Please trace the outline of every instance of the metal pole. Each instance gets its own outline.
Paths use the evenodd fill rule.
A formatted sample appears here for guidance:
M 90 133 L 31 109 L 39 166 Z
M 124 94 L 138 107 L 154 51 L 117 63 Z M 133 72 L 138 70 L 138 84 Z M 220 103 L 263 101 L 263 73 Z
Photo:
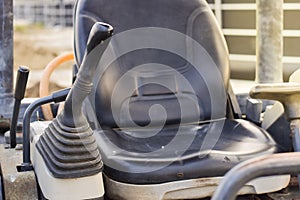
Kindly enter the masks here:
M 293 174 L 300 172 L 300 152 L 295 153 L 287 153 L 275 154 L 267 156 L 263 156 L 245 161 L 236 166 L 227 173 L 221 182 L 219 186 L 213 196 L 211 200 L 234 200 L 237 195 L 238 191 L 248 182 L 258 177 L 274 175 Z
M 283 47 L 283 38 L 282 34 L 283 30 L 283 0 L 256 0 L 257 7 L 256 20 L 257 35 L 256 42 L 256 54 L 257 58 L 256 69 L 256 82 L 261 83 L 274 83 L 283 81 L 282 65 Z
M 222 0 L 215 0 L 215 15 L 220 27 L 222 28 L 223 27 L 222 20 L 222 7 L 221 9 Z
M 5 128 L 9 127 L 9 120 L 12 114 L 13 102 L 13 5 L 12 0 L 0 0 L 0 128 Z

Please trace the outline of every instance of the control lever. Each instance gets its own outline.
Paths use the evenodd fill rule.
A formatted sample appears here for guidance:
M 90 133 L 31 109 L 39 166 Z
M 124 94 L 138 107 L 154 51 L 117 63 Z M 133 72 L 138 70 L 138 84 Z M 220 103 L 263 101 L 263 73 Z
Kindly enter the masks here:
M 294 151 L 300 152 L 300 83 L 292 82 L 288 83 L 266 84 L 258 85 L 251 89 L 250 94 L 251 97 L 254 98 L 267 99 L 280 101 L 283 105 L 285 109 L 285 113 L 287 116 L 290 123 L 291 133 Z M 300 174 L 298 174 L 298 180 L 300 183 Z
M 108 24 L 100 22 L 95 23 L 90 32 L 89 37 L 87 43 L 85 54 L 79 69 L 74 85 L 71 90 L 65 102 L 64 109 L 59 117 L 62 123 L 68 126 L 72 127 L 85 126 L 87 122 L 85 117 L 82 112 L 82 104 L 84 100 L 89 94 L 92 88 L 92 84 L 97 67 L 102 54 L 105 50 L 109 42 L 109 38 L 113 35 L 113 27 Z M 76 116 L 76 118 L 73 117 Z
M 106 49 L 113 33 L 113 27 L 108 24 L 97 22 L 92 27 L 87 43 L 86 51 L 74 84 L 67 96 L 64 107 L 64 110 L 54 119 L 44 131 L 36 144 L 37 150 L 46 163 L 47 168 L 54 178 L 79 178 L 94 175 L 101 172 L 103 165 L 97 143 L 93 135 L 93 131 L 90 127 L 86 118 L 82 112 L 82 107 L 84 99 L 89 95 L 92 89 L 94 76 L 95 76 L 97 67 L 102 55 Z M 23 164 L 30 163 L 30 158 L 25 158 Z M 29 152 L 29 146 L 24 146 L 27 152 Z M 26 141 L 26 145 L 30 144 Z M 30 153 L 26 153 L 26 155 L 30 155 Z
M 300 152 L 300 83 L 293 83 L 289 83 L 269 84 L 263 84 L 255 86 L 250 92 L 250 96 L 254 98 L 267 99 L 280 101 L 283 105 L 285 109 L 285 112 L 290 122 L 290 127 L 291 127 L 293 143 L 295 151 Z
M 28 79 L 29 71 L 30 71 L 28 67 L 24 66 L 20 66 L 17 73 L 17 80 L 15 88 L 14 97 L 15 100 L 14 103 L 13 113 L 10 128 L 10 148 L 15 148 L 16 146 L 16 131 L 19 113 L 21 102 L 21 101 L 24 97 L 27 83 Z

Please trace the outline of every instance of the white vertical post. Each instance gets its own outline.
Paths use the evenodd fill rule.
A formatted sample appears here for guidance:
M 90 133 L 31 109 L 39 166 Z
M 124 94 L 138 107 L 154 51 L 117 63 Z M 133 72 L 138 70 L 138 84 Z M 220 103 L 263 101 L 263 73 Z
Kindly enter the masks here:
M 282 34 L 283 30 L 283 0 L 256 0 L 257 6 L 257 11 L 256 18 L 257 16 L 256 25 L 257 30 L 256 49 L 257 62 L 256 67 L 256 82 L 261 83 L 269 83 L 282 82 L 283 80 L 282 70 L 283 42 L 283 38 Z
M 222 0 L 215 0 L 215 15 L 218 22 L 221 28 L 222 28 L 222 10 L 221 6 L 222 4 Z

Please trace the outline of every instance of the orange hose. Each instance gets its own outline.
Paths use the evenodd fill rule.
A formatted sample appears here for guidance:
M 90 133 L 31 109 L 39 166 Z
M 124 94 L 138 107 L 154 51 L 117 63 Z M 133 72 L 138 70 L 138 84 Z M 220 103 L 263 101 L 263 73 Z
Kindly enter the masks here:
M 39 88 L 39 93 L 40 97 L 44 97 L 49 95 L 49 87 L 50 77 L 54 70 L 59 67 L 59 66 L 65 62 L 69 61 L 74 60 L 74 54 L 71 52 L 67 53 L 65 53 L 53 59 L 45 68 L 42 74 L 42 75 Z M 42 110 L 45 120 L 52 120 L 53 118 L 53 114 L 51 109 L 50 104 L 46 104 L 41 106 Z

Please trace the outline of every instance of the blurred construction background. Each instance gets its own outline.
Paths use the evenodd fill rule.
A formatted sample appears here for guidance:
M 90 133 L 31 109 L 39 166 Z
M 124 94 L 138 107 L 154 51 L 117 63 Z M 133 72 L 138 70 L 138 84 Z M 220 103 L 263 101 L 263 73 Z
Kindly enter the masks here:
M 63 52 L 72 50 L 72 20 L 74 1 L 66 0 L 14 0 L 15 36 L 15 66 L 21 64 L 28 65 L 39 71 L 53 58 Z M 207 0 L 215 15 L 217 20 L 222 28 L 224 34 L 229 47 L 231 66 L 231 78 L 254 80 L 255 76 L 256 48 L 256 0 Z M 284 0 L 284 30 L 283 34 L 284 46 L 283 58 L 284 78 L 286 80 L 292 72 L 300 67 L 300 0 Z M 63 87 L 66 81 L 65 77 L 64 83 L 60 84 L 59 78 L 54 78 L 52 86 Z M 36 96 L 35 91 L 31 95 Z M 34 82 L 32 85 L 38 84 Z M 53 75 L 56 77 L 60 75 Z

